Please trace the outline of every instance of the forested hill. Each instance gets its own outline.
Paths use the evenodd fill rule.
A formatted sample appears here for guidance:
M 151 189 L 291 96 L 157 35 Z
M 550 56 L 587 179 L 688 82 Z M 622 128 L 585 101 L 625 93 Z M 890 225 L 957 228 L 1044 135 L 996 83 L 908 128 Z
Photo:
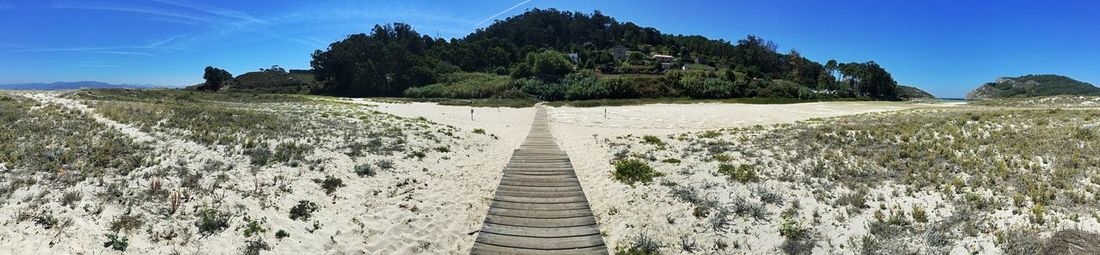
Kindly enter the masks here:
M 887 71 L 874 62 L 857 63 L 815 62 L 803 57 L 796 51 L 778 52 L 776 43 L 751 35 L 734 42 L 703 37 L 665 34 L 654 28 L 619 21 L 596 11 L 590 14 L 549 9 L 533 9 L 519 15 L 500 20 L 463 38 L 447 40 L 419 34 L 409 25 L 400 23 L 376 25 L 369 34 L 355 34 L 313 53 L 311 65 L 318 84 L 315 93 L 345 96 L 400 96 L 466 98 L 501 97 L 533 97 L 545 100 L 606 98 L 672 97 L 718 98 L 745 97 L 784 97 L 810 99 L 841 98 L 898 99 L 896 83 Z
M 1028 75 L 1016 77 L 1009 77 L 1001 78 L 993 82 L 986 83 L 967 94 L 967 99 L 983 99 L 1013 97 L 1027 97 L 1061 95 L 1100 95 L 1100 89 L 1091 84 L 1075 80 L 1066 76 L 1047 74 L 1042 75 Z

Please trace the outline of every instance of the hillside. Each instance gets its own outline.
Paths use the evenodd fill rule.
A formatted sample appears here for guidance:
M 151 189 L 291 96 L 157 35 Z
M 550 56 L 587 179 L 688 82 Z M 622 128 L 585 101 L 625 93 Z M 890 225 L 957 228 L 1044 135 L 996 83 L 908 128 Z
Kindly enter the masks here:
M 897 88 L 898 97 L 904 100 L 929 99 L 935 99 L 935 96 L 927 92 L 915 87 L 900 85 L 898 85 Z
M 312 54 L 311 66 L 319 85 L 312 93 L 356 97 L 432 95 L 453 95 L 485 97 L 513 96 L 520 93 L 543 100 L 577 100 L 615 98 L 687 97 L 696 98 L 730 98 L 751 97 L 808 99 L 857 98 L 884 100 L 898 100 L 896 82 L 884 68 L 873 61 L 842 63 L 832 60 L 822 63 L 805 58 L 796 50 L 780 51 L 777 43 L 752 35 L 734 42 L 695 35 L 676 35 L 664 33 L 655 28 L 639 26 L 631 22 L 619 21 L 600 12 L 586 13 L 545 9 L 532 9 L 522 14 L 499 20 L 462 38 L 447 40 L 417 33 L 410 25 L 401 23 L 377 25 L 368 33 L 354 34 Z M 509 86 L 468 86 L 473 82 L 455 81 L 452 74 L 461 72 L 500 75 Z M 480 79 L 487 75 L 460 75 Z M 462 83 L 461 89 L 450 86 Z
M 0 84 L 0 89 L 11 90 L 58 90 L 110 88 L 142 88 L 165 87 L 168 86 L 146 85 L 124 84 L 112 84 L 94 81 L 79 81 L 77 82 L 65 82 L 43 83 L 32 83 L 10 84 Z
M 246 73 L 236 76 L 225 89 L 228 91 L 239 92 L 278 93 L 302 93 L 309 92 L 315 82 L 313 75 L 307 70 L 292 70 L 288 71 L 276 66 L 269 69 L 263 69 L 259 71 Z
M 1028 75 L 1016 77 L 1009 77 L 1001 78 L 993 82 L 984 84 L 967 94 L 967 99 L 984 99 L 1017 97 L 1028 97 L 1062 95 L 1095 95 L 1100 94 L 1100 89 L 1091 84 L 1075 80 L 1065 76 L 1049 74 L 1042 75 Z

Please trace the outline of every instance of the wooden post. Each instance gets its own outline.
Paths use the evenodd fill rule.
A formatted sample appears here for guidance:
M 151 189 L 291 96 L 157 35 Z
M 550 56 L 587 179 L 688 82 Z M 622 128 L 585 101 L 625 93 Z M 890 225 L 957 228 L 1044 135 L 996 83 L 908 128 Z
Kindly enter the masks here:
M 471 108 L 470 113 L 471 111 L 471 120 L 474 120 L 474 109 Z

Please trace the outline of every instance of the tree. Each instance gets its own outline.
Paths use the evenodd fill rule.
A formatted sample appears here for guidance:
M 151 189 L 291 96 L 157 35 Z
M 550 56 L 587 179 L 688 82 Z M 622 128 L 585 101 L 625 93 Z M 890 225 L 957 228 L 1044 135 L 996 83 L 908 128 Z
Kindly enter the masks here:
M 532 76 L 544 81 L 552 81 L 556 82 L 566 75 L 574 71 L 574 66 L 567 56 L 559 52 L 552 50 L 543 50 L 545 51 L 529 53 L 526 57 L 524 62 L 519 64 L 513 72 L 513 77 L 518 78 L 527 78 Z
M 212 66 L 207 66 L 204 71 L 204 76 L 205 81 L 203 85 L 198 87 L 199 90 L 216 91 L 220 89 L 229 81 L 233 79 L 232 74 L 222 69 L 216 68 Z
M 436 82 L 440 74 L 454 72 L 453 68 L 437 59 L 427 56 L 427 44 L 435 42 L 429 38 L 422 37 L 407 24 L 395 23 L 391 25 L 375 26 L 371 34 L 355 34 L 341 41 L 331 44 L 326 51 L 314 51 L 311 62 L 316 78 L 324 84 L 317 93 L 358 97 L 373 96 L 400 96 L 407 88 L 421 86 Z

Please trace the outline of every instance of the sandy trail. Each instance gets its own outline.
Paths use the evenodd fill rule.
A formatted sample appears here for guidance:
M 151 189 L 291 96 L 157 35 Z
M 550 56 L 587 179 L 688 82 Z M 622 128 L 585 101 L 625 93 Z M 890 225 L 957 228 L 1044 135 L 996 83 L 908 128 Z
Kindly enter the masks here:
M 470 156 L 452 158 L 453 168 L 434 178 L 430 178 L 425 189 L 418 191 L 417 197 L 427 202 L 431 201 L 439 206 L 451 208 L 427 211 L 449 212 L 449 215 L 433 215 L 444 218 L 425 225 L 392 227 L 413 227 L 421 230 L 413 231 L 393 231 L 402 235 L 389 238 L 379 238 L 377 243 L 368 243 L 367 250 L 382 252 L 379 254 L 396 253 L 421 253 L 426 251 L 409 249 L 408 244 L 397 242 L 393 240 L 414 240 L 418 238 L 444 238 L 431 242 L 448 245 L 448 247 L 433 247 L 426 252 L 441 254 L 467 253 L 472 246 L 486 214 L 495 188 L 500 181 L 502 170 L 514 151 L 525 140 L 535 113 L 535 108 L 492 108 L 453 106 L 442 106 L 430 103 L 412 103 L 398 104 L 378 102 L 359 99 L 351 99 L 352 103 L 374 105 L 373 110 L 409 118 L 417 118 L 422 117 L 433 122 L 457 127 L 462 130 L 471 132 L 476 129 L 482 129 L 489 135 L 498 137 L 485 148 L 478 151 L 457 151 Z M 474 110 L 474 119 L 470 118 L 470 110 Z M 379 222 L 385 224 L 394 224 L 392 219 L 389 223 Z

